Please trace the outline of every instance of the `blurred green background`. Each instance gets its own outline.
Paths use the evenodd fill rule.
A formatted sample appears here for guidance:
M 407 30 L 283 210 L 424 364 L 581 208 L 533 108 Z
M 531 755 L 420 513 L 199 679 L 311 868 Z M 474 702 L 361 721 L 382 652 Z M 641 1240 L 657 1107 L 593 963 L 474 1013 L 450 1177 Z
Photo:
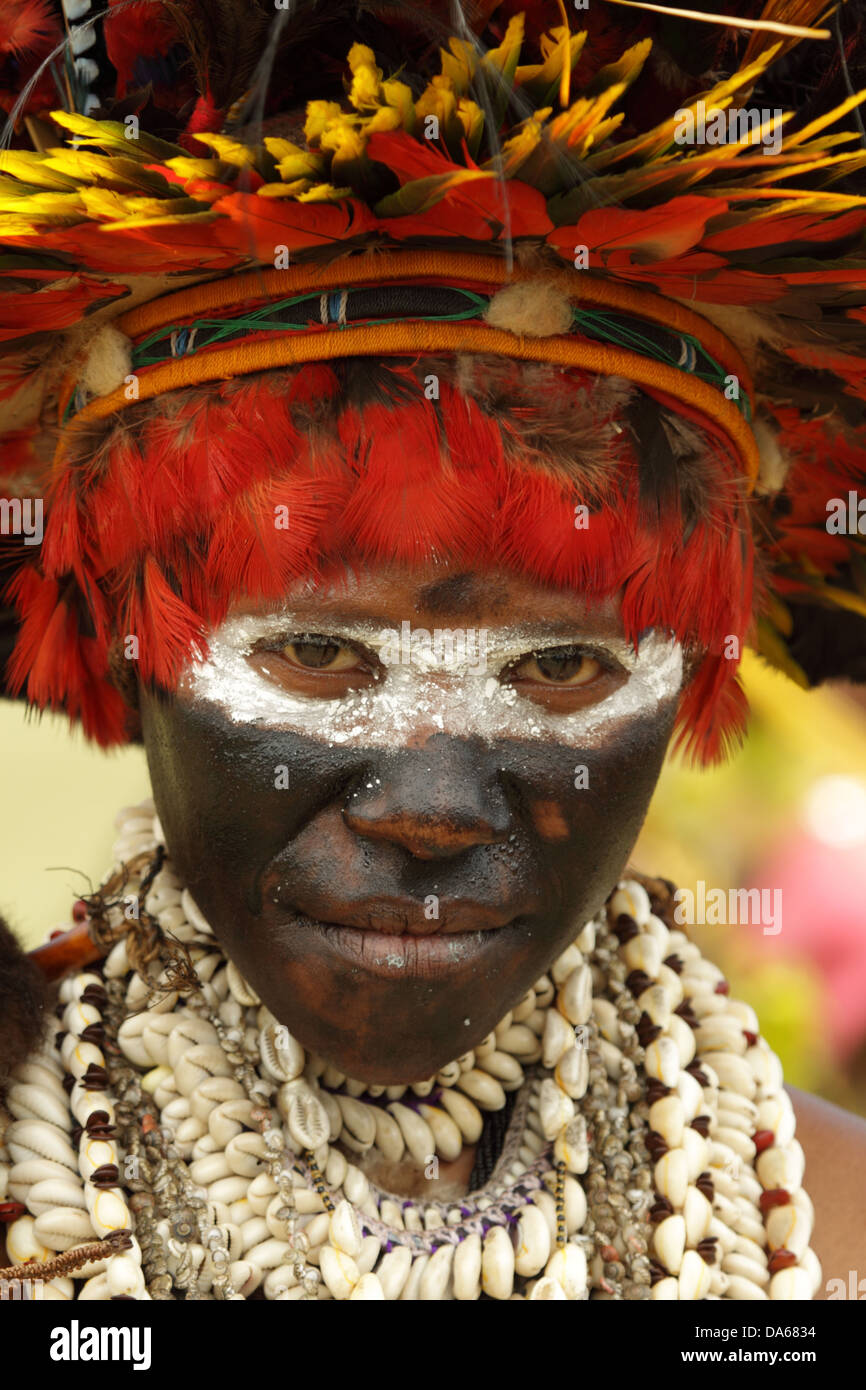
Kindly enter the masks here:
M 689 928 L 703 950 L 726 971 L 733 993 L 756 1007 L 765 1036 L 781 1056 L 788 1081 L 866 1115 L 866 704 L 848 687 L 838 686 L 805 693 L 748 653 L 742 671 L 752 707 L 751 731 L 745 747 L 721 768 L 700 772 L 668 760 L 632 861 L 636 868 L 695 891 L 700 879 L 709 890 L 757 886 L 782 891 L 782 931 L 770 935 L 756 922 Z M 29 947 L 68 922 L 72 901 L 108 869 L 115 811 L 150 795 L 143 749 L 131 748 L 107 754 L 90 747 L 60 716 L 29 717 L 20 702 L 0 701 L 0 733 L 6 792 L 0 805 L 0 842 L 4 846 L 0 909 Z

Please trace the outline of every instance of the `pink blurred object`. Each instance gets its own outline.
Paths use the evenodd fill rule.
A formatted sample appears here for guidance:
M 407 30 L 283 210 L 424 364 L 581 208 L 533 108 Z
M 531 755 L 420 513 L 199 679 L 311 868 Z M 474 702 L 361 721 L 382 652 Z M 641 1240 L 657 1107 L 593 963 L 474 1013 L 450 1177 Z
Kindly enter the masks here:
M 814 966 L 825 986 L 825 1022 L 829 1044 L 838 1061 L 845 1061 L 866 1039 L 866 844 L 830 845 L 799 829 L 794 829 L 754 876 L 754 882 L 782 889 L 782 931 L 778 936 L 761 938 L 771 950 Z

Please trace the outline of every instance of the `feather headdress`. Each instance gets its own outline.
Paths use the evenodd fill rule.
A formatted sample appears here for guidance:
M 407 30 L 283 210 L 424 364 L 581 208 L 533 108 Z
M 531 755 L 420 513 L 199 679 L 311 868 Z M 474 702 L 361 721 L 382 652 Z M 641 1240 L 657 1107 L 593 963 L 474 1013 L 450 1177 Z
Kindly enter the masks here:
M 679 721 L 691 749 L 713 758 L 744 722 L 735 666 L 745 637 L 801 683 L 863 670 L 857 643 L 866 631 L 866 570 L 859 505 L 866 447 L 866 149 L 853 122 L 866 93 L 824 99 L 805 114 L 779 104 L 803 28 L 825 12 L 822 0 L 767 0 L 745 43 L 722 30 L 686 45 L 681 24 L 606 5 L 572 33 L 563 4 L 482 0 L 467 9 L 371 2 L 277 9 L 263 0 L 118 0 L 103 28 L 98 62 L 65 64 L 67 110 L 45 109 L 44 72 L 20 62 L 21 32 L 43 45 L 48 31 L 42 11 L 10 30 L 22 95 L 9 102 L 12 147 L 0 154 L 0 425 L 8 505 L 46 489 L 46 539 L 26 554 L 8 589 L 24 620 L 10 680 L 38 703 L 64 707 L 104 744 L 125 737 L 124 707 L 110 673 L 118 633 L 141 638 L 140 677 L 170 688 L 236 594 L 276 594 L 293 577 L 345 554 L 508 563 L 551 583 L 620 596 L 630 637 L 654 625 L 672 629 L 696 654 Z M 294 524 L 282 534 L 266 521 L 288 498 Z

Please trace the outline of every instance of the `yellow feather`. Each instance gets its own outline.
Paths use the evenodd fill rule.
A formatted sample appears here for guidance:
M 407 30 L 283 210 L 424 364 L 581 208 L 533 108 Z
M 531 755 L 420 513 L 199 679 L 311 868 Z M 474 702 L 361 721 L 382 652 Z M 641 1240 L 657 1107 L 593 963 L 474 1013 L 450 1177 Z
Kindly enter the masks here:
M 221 162 L 241 168 L 255 166 L 258 152 L 255 147 L 251 147 L 231 137 L 211 132 L 203 132 L 196 135 L 196 139 L 214 149 L 218 158 Z
M 45 165 L 45 155 L 34 151 L 0 150 L 0 172 L 40 188 L 60 190 L 75 188 L 75 180 Z

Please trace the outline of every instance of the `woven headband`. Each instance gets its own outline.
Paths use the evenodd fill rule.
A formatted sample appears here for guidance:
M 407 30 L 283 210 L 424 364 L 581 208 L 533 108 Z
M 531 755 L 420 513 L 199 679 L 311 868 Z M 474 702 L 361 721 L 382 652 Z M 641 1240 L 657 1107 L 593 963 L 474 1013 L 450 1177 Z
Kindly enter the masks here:
M 114 320 L 112 327 L 129 340 L 127 372 L 136 376 L 135 393 L 124 383 L 87 401 L 76 370 L 66 377 L 59 398 L 59 421 L 72 427 L 112 415 L 134 402 L 193 385 L 301 363 L 354 356 L 413 356 L 423 353 L 493 353 L 520 360 L 539 361 L 630 379 L 660 401 L 719 431 L 736 451 L 752 491 L 761 461 L 750 423 L 754 390 L 748 370 L 736 349 L 712 323 L 677 302 L 647 291 L 584 274 L 506 266 L 500 258 L 427 250 L 371 253 L 315 265 L 253 271 L 196 285 L 153 300 Z M 497 325 L 495 309 L 509 288 L 534 281 L 557 292 L 570 317 L 557 333 L 527 324 L 521 331 Z M 67 430 L 58 444 L 57 463 L 69 447 Z

